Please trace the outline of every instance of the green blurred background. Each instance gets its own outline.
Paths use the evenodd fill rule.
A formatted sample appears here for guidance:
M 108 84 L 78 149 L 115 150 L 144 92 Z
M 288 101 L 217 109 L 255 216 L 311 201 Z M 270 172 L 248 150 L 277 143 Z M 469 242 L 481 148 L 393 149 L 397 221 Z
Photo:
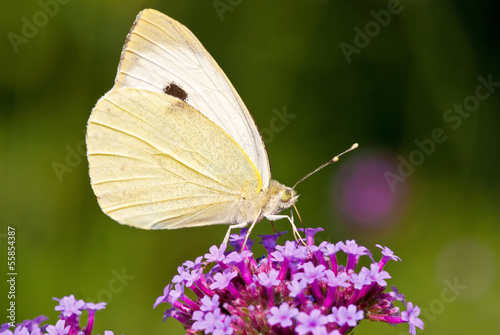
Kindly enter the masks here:
M 426 334 L 498 333 L 500 288 L 498 277 L 500 219 L 499 199 L 500 87 L 480 88 L 481 99 L 474 98 L 481 77 L 500 82 L 500 6 L 498 1 L 400 1 L 367 1 L 360 4 L 346 1 L 310 0 L 276 1 L 250 0 L 92 1 L 75 0 L 58 2 L 58 8 L 43 23 L 44 2 L 30 1 L 4 1 L 0 21 L 2 40 L 0 55 L 4 67 L 0 76 L 0 203 L 2 270 L 6 274 L 6 225 L 16 227 L 17 249 L 17 321 L 45 314 L 53 324 L 57 318 L 52 298 L 72 294 L 85 300 L 107 300 L 108 307 L 96 315 L 96 334 L 111 329 L 117 334 L 184 334 L 175 320 L 162 321 L 164 308 L 152 310 L 152 304 L 183 262 L 205 253 L 211 245 L 220 243 L 227 228 L 222 226 L 169 231 L 144 231 L 117 224 L 101 212 L 90 187 L 84 143 L 85 125 L 96 100 L 112 87 L 123 42 L 139 10 L 154 7 L 179 21 L 192 30 L 230 78 L 261 129 L 272 129 L 265 138 L 274 178 L 289 185 L 356 141 L 361 147 L 299 186 L 299 209 L 306 226 L 325 228 L 318 238 L 333 242 L 352 238 L 371 249 L 378 259 L 377 243 L 388 245 L 404 262 L 388 264 L 392 284 L 422 308 Z M 356 334 L 407 334 L 407 324 L 394 327 L 362 321 Z M 397 176 L 402 160 L 414 161 L 413 172 L 396 180 L 388 193 L 387 170 Z M 24 20 L 40 22 L 40 27 L 20 44 L 11 44 L 12 35 L 22 36 Z M 416 142 L 431 138 L 436 129 L 442 129 L 447 139 L 427 147 L 429 154 L 422 154 Z M 454 104 L 469 103 L 470 115 L 463 117 L 447 112 Z M 284 109 L 295 117 L 280 125 L 276 118 Z M 255 230 L 259 235 L 273 232 L 265 219 Z M 2 278 L 2 324 L 6 306 L 5 274 Z M 274 224 L 280 230 L 290 230 L 285 220 Z M 455 282 L 464 287 L 452 292 L 446 284 Z M 357 49 L 345 57 L 341 47 Z M 363 41 L 357 29 L 370 33 Z M 381 15 L 389 8 L 395 12 L 390 17 Z M 386 20 L 383 25 L 376 23 L 375 16 Z M 120 281 L 117 276 L 123 272 L 129 277 Z

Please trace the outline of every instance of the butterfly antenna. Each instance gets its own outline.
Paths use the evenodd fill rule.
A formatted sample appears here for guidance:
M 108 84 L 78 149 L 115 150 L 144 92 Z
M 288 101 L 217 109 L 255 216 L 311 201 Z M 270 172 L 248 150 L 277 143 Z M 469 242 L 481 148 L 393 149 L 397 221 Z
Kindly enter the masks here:
M 332 158 L 331 160 L 323 164 L 313 171 L 309 173 L 297 182 L 292 188 L 293 190 L 300 183 L 318 171 L 329 165 L 338 161 L 340 157 L 341 156 L 355 149 L 359 146 L 358 143 L 354 143 L 350 148 Z

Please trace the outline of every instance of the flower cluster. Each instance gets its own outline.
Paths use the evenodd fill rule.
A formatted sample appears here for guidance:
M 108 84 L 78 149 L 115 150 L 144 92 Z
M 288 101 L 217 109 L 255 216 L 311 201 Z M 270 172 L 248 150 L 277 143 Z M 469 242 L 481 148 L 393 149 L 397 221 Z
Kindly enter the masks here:
M 106 302 L 95 303 L 85 302 L 82 300 L 76 300 L 73 294 L 60 299 L 53 298 L 60 303 L 54 309 L 61 312 L 59 319 L 55 325 L 43 324 L 48 318 L 42 315 L 32 320 L 26 320 L 16 325 L 9 323 L 3 324 L 0 329 L 0 335 L 90 335 L 93 327 L 95 312 L 105 308 Z M 79 317 L 84 309 L 88 312 L 88 321 L 86 326 L 81 329 Z M 105 331 L 103 335 L 114 335 L 112 331 Z M 14 327 L 13 331 L 8 328 Z
M 420 309 L 409 302 L 394 287 L 391 292 L 384 292 L 387 286 L 385 279 L 392 278 L 383 268 L 389 260 L 400 260 L 389 248 L 376 245 L 383 250 L 381 259 L 376 263 L 367 248 L 356 244 L 354 240 L 335 243 L 323 242 L 316 247 L 313 236 L 319 229 L 305 229 L 307 245 L 302 245 L 294 241 L 288 241 L 283 245 L 275 244 L 281 234 L 262 236 L 262 242 L 268 254 L 256 260 L 251 251 L 251 242 L 244 246 L 245 230 L 239 235 L 232 235 L 229 243 L 234 247 L 234 251 L 226 251 L 227 245 L 212 246 L 209 253 L 199 257 L 194 261 L 188 261 L 178 268 L 178 273 L 164 290 L 164 294 L 155 301 L 154 308 L 165 301 L 173 306 L 165 312 L 164 319 L 172 317 L 181 322 L 189 334 L 290 334 L 337 335 L 349 333 L 362 319 L 385 322 L 391 324 L 408 323 L 411 335 L 416 333 L 415 327 L 423 328 L 423 323 L 418 317 Z M 373 261 L 369 268 L 363 267 L 356 271 L 360 257 L 366 255 Z M 337 263 L 337 254 L 340 250 L 347 255 L 347 261 L 344 265 Z M 392 303 L 398 299 L 406 306 L 406 311 L 400 312 Z M 192 292 L 184 291 L 188 287 Z

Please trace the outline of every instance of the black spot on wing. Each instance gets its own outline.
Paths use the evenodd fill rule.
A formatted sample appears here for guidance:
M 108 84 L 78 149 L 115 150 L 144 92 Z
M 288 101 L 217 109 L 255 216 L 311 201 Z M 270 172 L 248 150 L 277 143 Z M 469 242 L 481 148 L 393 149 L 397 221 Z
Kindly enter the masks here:
M 172 82 L 163 88 L 164 93 L 182 100 L 183 100 L 185 103 L 188 96 L 187 92 L 186 92 L 179 86 L 173 82 Z

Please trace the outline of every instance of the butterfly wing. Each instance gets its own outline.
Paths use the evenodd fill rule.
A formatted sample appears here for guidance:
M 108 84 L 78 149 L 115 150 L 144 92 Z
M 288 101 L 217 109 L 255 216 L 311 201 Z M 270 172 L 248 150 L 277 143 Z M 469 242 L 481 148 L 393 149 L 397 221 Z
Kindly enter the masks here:
M 151 9 L 147 9 L 139 13 L 128 37 L 122 53 L 115 86 L 117 88 L 128 87 L 147 90 L 160 93 L 170 92 L 172 88 L 176 89 L 170 94 L 179 97 L 225 130 L 240 146 L 257 168 L 261 177 L 263 188 L 267 188 L 271 175 L 267 153 L 262 139 L 254 121 L 243 102 L 225 74 L 199 41 L 184 25 L 157 11 Z
M 222 129 L 188 104 L 170 95 L 143 90 L 121 88 L 112 90 L 99 100 L 90 117 L 87 132 L 87 144 L 91 183 L 103 211 L 118 222 L 146 229 L 168 229 L 232 222 L 236 209 L 236 202 L 243 197 L 253 199 L 260 191 L 262 186 L 258 171 L 240 146 Z

